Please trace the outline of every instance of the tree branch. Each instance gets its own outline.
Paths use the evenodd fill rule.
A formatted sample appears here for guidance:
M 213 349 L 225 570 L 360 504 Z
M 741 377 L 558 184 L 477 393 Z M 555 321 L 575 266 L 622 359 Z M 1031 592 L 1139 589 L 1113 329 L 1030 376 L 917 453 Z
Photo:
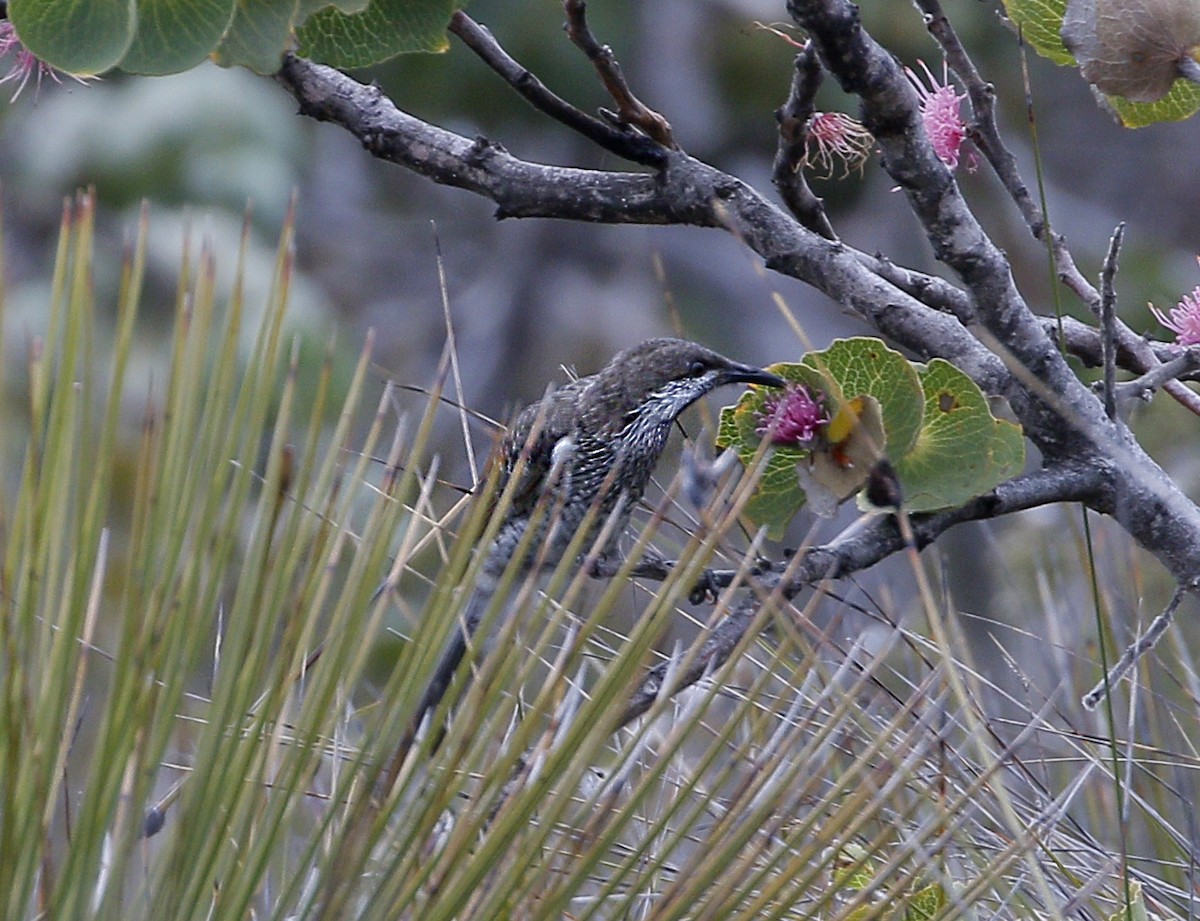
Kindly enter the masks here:
M 680 661 L 664 661 L 652 668 L 628 702 L 617 724 L 622 726 L 645 713 L 664 692 L 662 687 L 669 674 L 675 674 L 674 684 L 665 692 L 672 696 L 719 668 L 743 639 L 763 604 L 792 599 L 806 587 L 831 579 L 844 578 L 864 570 L 907 547 L 894 515 L 878 516 L 870 524 L 848 536 L 825 545 L 810 549 L 776 570 L 756 577 L 753 591 L 703 639 L 699 651 L 684 652 Z M 949 529 L 963 522 L 993 518 L 1050 504 L 1065 502 L 1101 502 L 1108 491 L 1102 470 L 1065 465 L 1045 469 L 1007 481 L 988 494 L 950 511 L 911 516 L 910 521 L 918 549 L 928 546 Z
M 656 175 L 574 169 L 522 161 L 482 137 L 472 141 L 401 112 L 375 88 L 366 87 L 331 69 L 287 56 L 278 77 L 312 117 L 338 122 L 357 136 L 370 151 L 438 182 L 470 190 L 496 201 L 498 217 L 550 217 L 609 223 L 674 224 L 718 228 L 735 235 L 763 258 L 768 268 L 807 282 L 856 313 L 921 361 L 941 356 L 962 369 L 988 393 L 1005 397 L 1028 435 L 1049 462 L 1098 471 L 1108 491 L 1093 507 L 1112 514 L 1119 506 L 1121 523 L 1180 580 L 1189 583 L 1200 575 L 1200 511 L 1149 458 L 1126 429 L 1106 417 L 1100 403 L 1073 373 L 1017 290 L 1005 257 L 981 229 L 950 173 L 933 150 L 920 119 L 915 92 L 893 58 L 867 34 L 848 0 L 789 0 L 791 14 L 808 32 L 824 66 L 847 90 L 860 96 L 864 122 L 878 140 L 885 167 L 905 192 L 938 257 L 957 272 L 967 290 L 922 283 L 922 279 L 812 232 L 742 181 L 678 150 L 666 150 Z M 926 301 L 938 296 L 952 312 L 932 308 L 889 278 L 922 285 Z M 1118 339 L 1118 347 L 1155 358 L 1150 347 Z
M 660 166 L 665 158 L 665 151 L 658 141 L 639 132 L 612 125 L 585 113 L 552 92 L 531 72 L 506 53 L 486 28 L 458 9 L 451 17 L 449 30 L 459 38 L 531 105 L 605 149 L 627 160 L 649 166 Z
M 815 43 L 823 64 L 847 92 L 860 96 L 864 123 L 878 139 L 885 169 L 905 192 L 937 256 L 957 273 L 972 297 L 980 323 L 995 348 L 1006 352 L 1008 364 L 1028 399 L 1009 399 L 1026 432 L 1047 458 L 1107 468 L 1112 491 L 1107 509 L 1119 512 L 1120 523 L 1180 579 L 1189 584 L 1200 578 L 1200 512 L 1122 426 L 1105 416 L 1102 405 L 1072 371 L 1017 290 L 1007 260 L 979 225 L 948 170 L 938 157 L 922 124 L 915 92 L 894 58 L 863 29 L 856 7 L 847 0 L 788 0 L 788 11 Z
M 363 85 L 336 70 L 288 55 L 277 78 L 298 100 L 303 115 L 336 123 L 358 137 L 369 152 L 437 182 L 472 191 L 497 203 L 497 218 L 540 217 L 603 223 L 676 224 L 722 229 L 736 236 L 761 256 L 770 269 L 804 280 L 863 317 L 884 334 L 922 359 L 942 357 L 956 364 L 989 393 L 1021 399 L 1002 363 L 952 317 L 930 308 L 869 270 L 862 253 L 814 234 L 741 181 L 679 151 L 668 151 L 658 175 L 592 170 L 538 164 L 516 158 L 499 145 L 482 138 L 471 140 L 403 113 L 375 87 Z
M 772 170 L 772 180 L 786 206 L 804 226 L 830 240 L 837 240 L 836 235 L 820 200 L 810 189 L 802 171 L 807 158 L 808 126 L 815 112 L 813 99 L 822 81 L 822 72 L 813 46 L 809 43 L 797 54 L 788 100 L 775 112 L 779 126 L 779 139 Z
M 564 10 L 567 16 L 566 31 L 571 41 L 582 50 L 594 66 L 604 86 L 618 107 L 613 120 L 618 124 L 635 126 L 656 142 L 667 148 L 677 148 L 670 124 L 662 115 L 644 105 L 631 91 L 623 75 L 620 66 L 610 48 L 597 41 L 591 32 L 586 19 L 586 4 L 581 0 L 564 0 Z
M 1059 345 L 1078 358 L 1088 367 L 1101 367 L 1103 363 L 1101 335 L 1098 329 L 1074 318 L 1065 316 L 1061 318 L 1062 334 L 1061 339 L 1058 331 L 1059 321 L 1053 317 L 1040 317 L 1043 329 Z M 1131 351 L 1123 348 L 1118 341 L 1116 350 L 1116 363 L 1119 368 L 1139 375 L 1147 373 L 1153 369 L 1180 356 L 1181 346 L 1154 340 L 1141 340 L 1154 358 L 1153 364 L 1148 364 L 1142 360 L 1142 350 Z M 1198 380 L 1195 374 L 1186 373 L 1175 375 L 1178 380 Z

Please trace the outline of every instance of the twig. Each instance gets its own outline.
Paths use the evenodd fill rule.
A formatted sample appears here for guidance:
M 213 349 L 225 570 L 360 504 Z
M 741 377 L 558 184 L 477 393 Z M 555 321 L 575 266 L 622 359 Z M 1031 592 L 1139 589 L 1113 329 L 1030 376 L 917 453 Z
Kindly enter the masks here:
M 1071 317 L 1062 317 L 1062 335 L 1060 340 L 1057 317 L 1041 317 L 1043 329 L 1057 343 L 1065 347 L 1070 354 L 1080 359 L 1086 367 L 1100 367 L 1103 363 L 1101 337 L 1098 329 Z M 1118 368 L 1140 375 L 1145 374 L 1162 363 L 1171 361 L 1180 356 L 1180 349 L 1178 345 L 1155 340 L 1141 340 L 1154 358 L 1154 363 L 1150 366 L 1140 359 L 1141 349 L 1136 353 L 1123 348 L 1118 341 L 1116 345 L 1116 363 Z M 1196 375 L 1184 372 L 1173 375 L 1176 380 L 1200 380 Z
M 968 294 L 942 278 L 898 265 L 878 252 L 875 256 L 860 255 L 860 261 L 877 275 L 933 309 L 955 316 L 964 326 L 977 322 L 975 305 Z
M 646 106 L 632 93 L 609 46 L 600 44 L 592 34 L 586 20 L 586 3 L 582 0 L 564 0 L 564 10 L 567 16 L 566 31 L 572 42 L 583 51 L 594 66 L 601 80 L 617 107 L 614 117 L 615 124 L 635 126 L 647 136 L 666 148 L 677 149 L 670 124 L 662 115 Z
M 477 23 L 459 9 L 452 16 L 448 28 L 528 102 L 536 108 L 607 150 L 627 160 L 649 166 L 660 166 L 665 158 L 665 151 L 655 139 L 621 126 L 615 126 L 585 113 L 552 92 L 530 71 L 513 59 L 498 43 L 487 28 Z
M 801 169 L 806 160 L 808 141 L 808 126 L 815 112 L 813 99 L 822 81 L 822 70 L 811 42 L 808 42 L 797 56 L 788 99 L 775 113 L 779 126 L 779 138 L 772 171 L 772 181 L 788 209 L 804 226 L 830 240 L 838 239 L 820 200 L 811 190 Z
M 1114 231 L 1103 265 L 1101 275 L 1101 300 L 1100 323 L 1103 369 L 1103 390 L 1105 411 L 1110 419 L 1115 419 L 1117 414 L 1116 383 L 1116 352 L 1115 309 L 1116 304 L 1115 281 L 1119 253 L 1124 231 L 1124 223 L 1120 223 Z
M 1137 379 L 1115 385 L 1115 396 L 1118 402 L 1136 399 L 1144 401 L 1149 400 L 1155 390 L 1173 380 L 1200 372 L 1200 349 L 1189 349 L 1162 364 L 1156 366 Z
M 1046 228 L 1044 216 L 1020 175 L 1016 159 L 1001 139 L 995 113 L 995 88 L 982 78 L 941 7 L 939 0 L 916 0 L 916 5 L 924 12 L 926 28 L 942 49 L 948 65 L 966 88 L 972 109 L 971 140 L 985 157 L 1018 208 L 1036 239 L 1043 240 Z M 1066 245 L 1059 236 L 1055 244 Z
M 1155 646 L 1172 622 L 1174 614 L 1185 596 L 1191 589 L 1181 585 L 1176 590 L 1166 608 L 1154 619 L 1146 632 L 1124 651 L 1122 655 L 1100 682 L 1082 698 L 1082 705 L 1089 710 L 1093 710 L 1111 690 L 1112 686 L 1126 676 L 1143 656 Z

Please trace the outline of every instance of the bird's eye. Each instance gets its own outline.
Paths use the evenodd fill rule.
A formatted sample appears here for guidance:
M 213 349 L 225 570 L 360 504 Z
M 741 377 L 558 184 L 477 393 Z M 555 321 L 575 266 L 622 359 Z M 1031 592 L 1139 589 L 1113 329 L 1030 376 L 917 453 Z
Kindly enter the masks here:
M 705 373 L 708 369 L 707 363 L 702 360 L 699 359 L 692 361 L 688 367 L 688 376 L 694 377 L 698 377 Z

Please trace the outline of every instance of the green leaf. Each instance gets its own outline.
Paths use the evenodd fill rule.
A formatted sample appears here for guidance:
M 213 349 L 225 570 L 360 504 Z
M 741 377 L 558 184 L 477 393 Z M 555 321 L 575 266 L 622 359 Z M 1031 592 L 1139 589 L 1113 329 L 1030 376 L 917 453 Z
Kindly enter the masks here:
M 158 75 L 184 71 L 202 62 L 217 46 L 233 18 L 235 10 L 235 0 L 139 0 L 137 30 L 132 43 L 120 63 L 121 69 L 132 73 Z
M 8 16 L 22 44 L 40 60 L 68 73 L 81 76 L 98 74 L 111 68 L 119 62 L 132 42 L 137 21 L 136 0 L 8 0 Z
M 931 884 L 919 890 L 911 895 L 904 915 L 905 921 L 927 921 L 937 915 L 945 905 L 947 901 L 945 890 L 940 884 Z
M 293 30 L 297 21 L 298 0 L 237 0 L 235 15 L 221 43 L 215 53 L 215 60 L 222 66 L 242 65 L 257 73 L 270 75 L 279 69 L 283 53 L 289 47 Z
M 1151 103 L 1137 103 L 1113 96 L 1105 97 L 1124 127 L 1131 128 L 1139 128 L 1166 121 L 1180 121 L 1189 118 L 1200 111 L 1200 86 L 1183 79 L 1175 81 L 1169 93 L 1161 99 Z
M 809 502 L 819 514 L 860 484 L 839 489 L 824 470 L 832 462 L 840 463 L 847 474 L 858 472 L 864 480 L 879 450 L 864 453 L 854 449 L 853 438 L 863 430 L 878 429 L 882 415 L 883 450 L 892 461 L 903 490 L 905 509 L 916 512 L 959 506 L 1022 471 L 1026 454 L 1020 425 L 995 418 L 982 391 L 967 375 L 943 359 L 934 359 L 927 367 L 914 364 L 876 338 L 837 340 L 828 349 L 807 354 L 800 364 L 775 364 L 769 369 L 789 381 L 806 385 L 821 400 L 832 419 L 809 445 L 773 446 L 762 478 L 746 507 L 746 515 L 778 538 L 799 509 Z M 763 441 L 757 431 L 774 390 L 755 387 L 744 393 L 736 405 L 722 410 L 717 442 L 720 447 L 733 447 L 744 464 L 752 463 Z M 864 404 L 859 426 L 848 432 L 835 432 L 845 408 L 853 403 Z M 805 484 L 823 494 L 805 494 Z M 823 493 L 834 490 L 832 503 Z
M 877 403 L 884 430 L 884 449 L 889 454 L 907 452 L 918 438 L 925 401 L 916 370 L 908 360 L 876 338 L 860 337 L 835 341 L 826 350 L 809 352 L 799 364 L 778 363 L 768 369 L 789 381 L 806 385 L 823 401 L 829 414 L 834 417 L 842 406 L 859 397 L 872 397 Z M 829 445 L 818 440 L 813 446 L 773 446 L 762 477 L 745 509 L 747 517 L 759 525 L 766 525 L 772 539 L 781 538 L 785 527 L 810 497 L 805 494 L 796 466 L 807 463 L 814 450 L 828 450 Z M 755 430 L 764 414 L 768 398 L 778 391 L 755 387 L 747 391 L 735 406 L 722 410 L 717 442 L 719 447 L 733 447 L 744 464 L 751 464 L 762 440 Z M 824 514 L 820 504 L 813 506 Z M 861 469 L 864 480 L 868 469 Z M 847 495 L 844 489 L 837 498 Z
M 446 27 L 452 14 L 462 4 L 456 0 L 371 0 L 364 11 L 349 15 L 332 8 L 323 10 L 310 17 L 299 31 L 299 54 L 334 66 L 349 68 L 373 65 L 403 53 L 424 52 L 444 52 L 447 48 Z
M 858 337 L 836 340 L 826 350 L 809 352 L 800 363 L 815 371 L 815 376 L 806 376 L 808 382 L 844 401 L 859 396 L 871 396 L 879 402 L 887 439 L 884 448 L 891 457 L 901 456 L 913 446 L 921 427 L 924 402 L 917 374 L 912 364 L 898 352 L 888 347 L 879 338 Z M 838 408 L 836 402 L 829 406 L 831 414 Z
M 984 394 L 970 378 L 952 364 L 941 359 L 935 359 L 919 374 L 925 395 L 924 422 L 916 444 L 910 452 L 899 457 L 889 452 L 904 491 L 904 507 L 912 513 L 957 506 L 987 492 L 1003 481 L 1019 473 L 1024 467 L 1024 441 L 1020 425 L 993 417 Z
M 1008 17 L 1018 28 L 1022 37 L 1040 54 L 1061 65 L 1074 65 L 1075 59 L 1063 43 L 1060 33 L 1065 14 L 1066 0 L 1002 0 Z

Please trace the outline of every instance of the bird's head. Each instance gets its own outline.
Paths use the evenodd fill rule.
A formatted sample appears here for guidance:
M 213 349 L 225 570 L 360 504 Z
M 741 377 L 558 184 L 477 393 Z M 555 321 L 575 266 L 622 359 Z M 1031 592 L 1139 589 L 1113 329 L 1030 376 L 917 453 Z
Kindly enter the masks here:
M 587 398 L 603 408 L 615 420 L 626 422 L 635 416 L 668 424 L 693 402 L 717 387 L 733 383 L 749 383 L 782 388 L 786 382 L 777 376 L 759 368 L 733 361 L 701 345 L 685 340 L 669 338 L 655 338 L 620 352 L 596 375 Z

